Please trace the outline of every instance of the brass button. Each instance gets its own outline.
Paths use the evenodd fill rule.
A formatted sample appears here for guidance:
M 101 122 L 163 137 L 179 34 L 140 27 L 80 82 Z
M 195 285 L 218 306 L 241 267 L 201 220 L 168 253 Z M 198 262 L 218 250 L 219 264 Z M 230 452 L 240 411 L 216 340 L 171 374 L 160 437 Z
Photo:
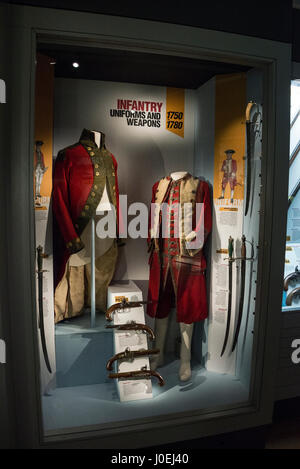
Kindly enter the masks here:
M 113 186 L 113 190 L 115 190 L 115 186 Z
M 85 210 L 88 210 L 89 209 L 89 205 L 85 205 Z
M 92 192 L 91 195 L 93 197 L 95 197 L 95 192 Z
M 76 238 L 76 242 L 79 243 L 80 243 L 80 238 Z
M 91 147 L 87 147 L 88 152 L 89 151 L 93 149 Z
M 98 171 L 95 173 L 97 177 L 98 175 L 99 177 L 100 173 Z
M 97 164 L 95 164 L 95 168 L 98 168 L 100 166 Z
M 90 152 L 90 156 L 94 156 L 96 154 L 94 152 Z
M 67 247 L 71 247 L 72 246 L 72 242 L 68 242 L 70 243 L 67 243 Z
M 96 185 L 94 185 L 94 189 L 97 190 L 98 188 L 98 186 Z
M 115 176 L 115 174 L 116 173 L 112 172 L 112 176 Z

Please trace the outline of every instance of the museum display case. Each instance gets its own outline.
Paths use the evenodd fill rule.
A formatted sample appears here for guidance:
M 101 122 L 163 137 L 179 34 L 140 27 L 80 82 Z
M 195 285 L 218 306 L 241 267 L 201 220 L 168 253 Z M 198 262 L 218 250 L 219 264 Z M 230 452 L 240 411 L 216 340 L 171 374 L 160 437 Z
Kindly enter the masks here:
M 245 38 L 233 44 L 232 35 L 194 28 L 107 16 L 48 11 L 47 20 L 37 8 L 14 7 L 11 21 L 16 32 L 11 47 L 23 50 L 20 60 L 26 73 L 20 78 L 16 65 L 12 67 L 11 119 L 23 149 L 20 153 L 14 151 L 15 140 L 11 139 L 11 203 L 18 206 L 19 216 L 12 210 L 9 225 L 12 235 L 10 241 L 23 257 L 22 267 L 12 251 L 10 273 L 24 292 L 16 297 L 11 290 L 10 299 L 14 312 L 21 303 L 23 312 L 14 340 L 28 345 L 23 349 L 24 369 L 20 371 L 16 354 L 15 371 L 24 393 L 31 393 L 31 406 L 25 408 L 20 401 L 20 414 L 30 419 L 30 429 L 38 428 L 39 440 L 35 445 L 89 445 L 95 447 L 139 447 L 193 438 L 268 423 L 272 406 L 267 397 L 274 376 L 272 348 L 266 346 L 279 340 L 275 319 L 280 313 L 280 287 L 282 279 L 284 216 L 274 184 L 281 179 L 283 191 L 287 184 L 287 169 L 278 156 L 288 148 L 288 73 L 284 70 L 289 57 L 289 47 L 269 41 Z M 15 167 L 22 169 L 15 178 Z M 27 432 L 32 445 L 33 433 Z M 12 111 L 19 105 L 18 116 Z

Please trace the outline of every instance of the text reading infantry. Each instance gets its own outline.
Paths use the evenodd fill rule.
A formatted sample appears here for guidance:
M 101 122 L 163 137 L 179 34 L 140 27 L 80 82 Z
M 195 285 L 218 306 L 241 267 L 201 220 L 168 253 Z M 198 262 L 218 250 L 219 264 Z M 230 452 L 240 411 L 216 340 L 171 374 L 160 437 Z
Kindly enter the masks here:
M 162 102 L 144 101 L 137 100 L 117 99 L 117 107 L 113 109 L 110 109 L 110 117 L 126 118 L 127 122 L 127 125 L 131 126 L 152 127 L 161 127 L 161 111 L 163 103 Z

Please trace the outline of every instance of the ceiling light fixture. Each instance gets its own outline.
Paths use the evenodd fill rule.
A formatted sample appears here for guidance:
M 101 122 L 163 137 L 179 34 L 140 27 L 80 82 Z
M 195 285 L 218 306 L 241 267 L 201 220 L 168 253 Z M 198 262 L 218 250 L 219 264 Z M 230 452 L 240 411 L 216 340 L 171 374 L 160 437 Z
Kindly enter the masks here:
M 74 68 L 79 68 L 79 63 L 77 62 L 73 62 L 73 64 L 72 64 Z

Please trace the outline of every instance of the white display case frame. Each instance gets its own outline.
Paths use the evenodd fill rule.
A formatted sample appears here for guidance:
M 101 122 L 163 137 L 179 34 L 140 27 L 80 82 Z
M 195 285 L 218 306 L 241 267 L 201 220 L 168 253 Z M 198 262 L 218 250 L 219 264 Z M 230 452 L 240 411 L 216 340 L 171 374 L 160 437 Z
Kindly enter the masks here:
M 287 44 L 245 36 L 166 23 L 60 10 L 8 5 L 0 5 L 0 13 L 4 17 L 6 39 L 11 58 L 6 69 L 8 75 L 6 112 L 8 117 L 7 157 L 7 260 L 7 313 L 3 319 L 10 334 L 7 338 L 11 352 L 7 370 L 12 392 L 5 395 L 14 410 L 12 425 L 16 446 L 32 448 L 137 448 L 208 436 L 267 424 L 271 421 L 273 406 L 273 395 L 280 327 L 282 280 L 285 250 L 289 145 L 289 99 L 291 72 L 291 46 Z M 260 67 L 264 70 L 264 119 L 261 211 L 260 218 L 259 269 L 257 282 L 251 398 L 245 405 L 186 412 L 90 428 L 80 428 L 45 437 L 43 429 L 39 371 L 38 334 L 36 327 L 35 274 L 33 184 L 35 54 L 38 40 L 52 44 L 65 44 L 118 49 L 220 61 Z

